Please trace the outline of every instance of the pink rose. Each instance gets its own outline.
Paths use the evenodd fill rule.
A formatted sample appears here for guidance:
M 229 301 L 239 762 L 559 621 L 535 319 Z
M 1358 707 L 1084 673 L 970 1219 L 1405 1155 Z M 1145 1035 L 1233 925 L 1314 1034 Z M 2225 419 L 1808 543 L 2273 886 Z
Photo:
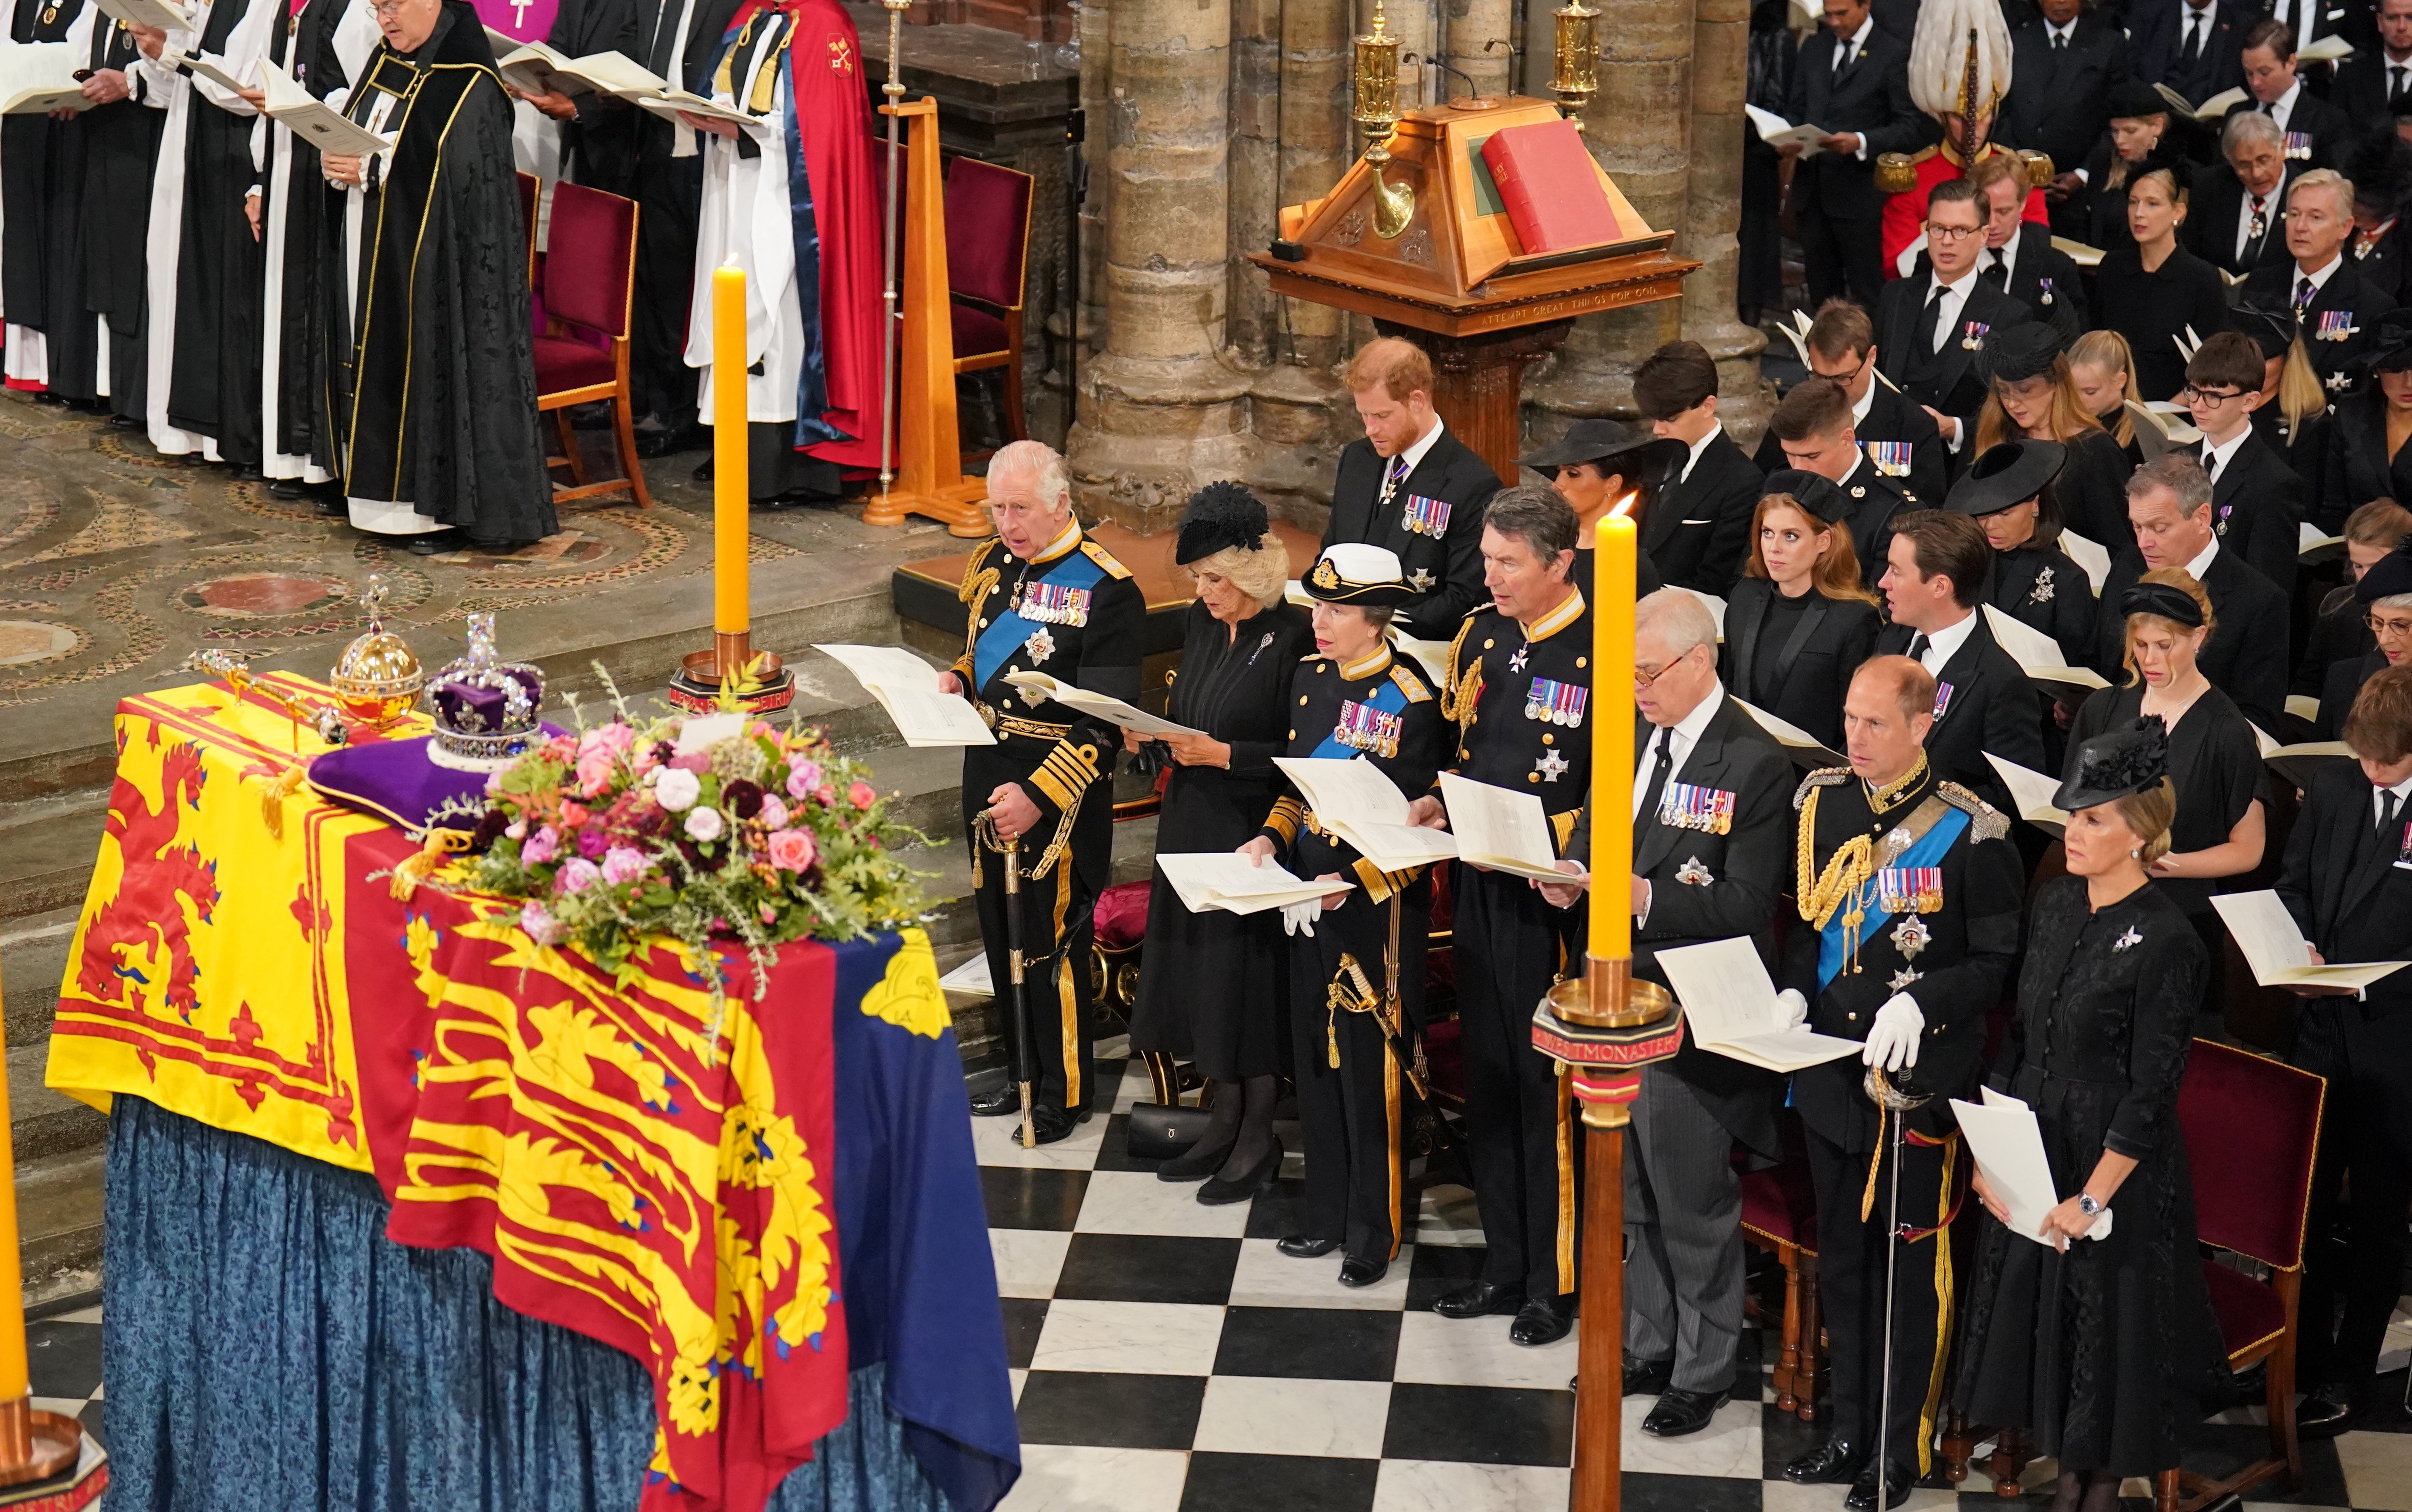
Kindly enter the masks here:
M 851 784 L 847 791 L 848 801 L 859 811 L 866 811 L 877 799 L 876 791 L 867 783 L 858 781 Z
M 792 765 L 786 785 L 789 795 L 801 801 L 809 800 L 821 785 L 823 773 L 819 764 L 809 759 Z
M 592 799 L 601 796 L 610 784 L 616 764 L 616 756 L 607 748 L 598 745 L 582 753 L 578 758 L 575 769 L 577 791 L 581 797 Z
M 557 941 L 561 932 L 558 921 L 538 903 L 531 901 L 525 904 L 520 917 L 521 927 L 538 946 L 550 946 Z
M 814 790 L 813 798 L 825 807 L 834 806 L 838 799 L 833 786 L 824 784 Z
M 516 841 L 523 839 L 528 831 L 524 817 L 514 820 L 506 827 L 505 833 L 507 837 Z
M 590 825 L 577 831 L 576 845 L 580 855 L 590 860 L 599 859 L 608 846 L 608 840 L 605 832 L 598 827 Z
M 785 803 L 775 795 L 766 794 L 757 817 L 766 830 L 774 830 L 786 828 L 790 816 Z
M 631 759 L 631 771 L 640 775 L 654 769 L 660 762 L 659 744 L 649 744 L 634 750 Z
M 816 846 L 810 832 L 803 829 L 780 829 L 768 836 L 768 849 L 771 865 L 781 870 L 801 873 L 811 867 L 816 859 Z
M 627 846 L 613 846 L 604 854 L 600 866 L 601 879 L 607 884 L 616 886 L 635 880 L 643 874 L 647 863 L 641 852 Z
M 499 769 L 487 774 L 483 789 L 484 794 L 490 798 L 500 796 L 503 791 L 503 771 Z
M 573 801 L 563 801 L 559 811 L 559 819 L 563 828 L 574 829 L 585 825 L 591 817 L 591 812 L 581 805 Z
M 562 867 L 556 877 L 556 890 L 571 893 L 582 892 L 596 884 L 600 878 L 600 869 L 592 861 L 581 858 L 573 859 Z
M 523 866 L 538 866 L 552 861 L 557 854 L 560 835 L 550 825 L 539 828 L 522 843 L 521 859 Z

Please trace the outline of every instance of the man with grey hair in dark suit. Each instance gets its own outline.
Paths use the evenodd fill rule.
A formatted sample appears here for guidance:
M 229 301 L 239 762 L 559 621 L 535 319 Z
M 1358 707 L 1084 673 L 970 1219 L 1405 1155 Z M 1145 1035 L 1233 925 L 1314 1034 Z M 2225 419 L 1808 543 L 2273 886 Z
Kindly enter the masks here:
M 1637 706 L 1633 874 L 1612 884 L 1630 887 L 1636 978 L 1665 983 L 1657 951 L 1715 940 L 1748 937 L 1773 969 L 1772 920 L 1794 837 L 1787 799 L 1793 773 L 1787 756 L 1717 680 L 1717 624 L 1699 598 L 1682 589 L 1664 589 L 1640 601 L 1636 624 Z M 1775 1121 L 1779 1079 L 1774 1074 L 1711 1051 L 1689 1039 L 1672 1060 L 1644 1067 L 1625 1166 L 1626 1249 L 1625 1391 L 1659 1395 L 1642 1429 L 1666 1438 L 1703 1430 L 1734 1389 L 1744 1288 L 1740 1180 L 1730 1158 L 1737 1140 L 1764 1164 L 1781 1156 Z M 1581 888 L 1573 884 L 1540 888 L 1552 904 L 1572 907 Z M 1806 1018 L 1806 1003 L 1797 993 L 1786 1001 L 1798 1018 Z M 1571 854 L 1587 855 L 1587 823 Z

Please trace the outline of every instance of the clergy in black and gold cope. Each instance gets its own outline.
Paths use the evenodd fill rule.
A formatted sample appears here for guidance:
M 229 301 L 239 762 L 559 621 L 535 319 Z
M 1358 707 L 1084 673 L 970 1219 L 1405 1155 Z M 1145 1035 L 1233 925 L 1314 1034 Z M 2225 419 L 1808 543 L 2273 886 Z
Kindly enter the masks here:
M 1091 984 L 1086 967 L 1096 899 L 1110 876 L 1112 813 L 1110 776 L 1121 739 L 1114 726 L 1024 692 L 1006 679 L 1013 671 L 1033 671 L 1128 702 L 1138 697 L 1144 600 L 1128 569 L 1083 533 L 1074 514 L 1062 457 L 1041 443 L 1022 440 L 998 450 L 988 473 L 990 512 L 999 535 L 971 553 L 959 592 L 966 609 L 966 649 L 940 681 L 941 691 L 968 697 L 996 737 L 995 745 L 965 747 L 962 794 L 982 934 L 994 983 L 1010 982 L 1002 858 L 980 844 L 978 820 L 987 813 L 1000 837 L 1019 840 L 1021 931 L 1036 1066 L 1020 1066 L 1003 1089 L 973 1099 L 973 1112 L 988 1117 L 1020 1112 L 1018 1081 L 1033 1085 L 1037 1142 L 1059 1141 L 1087 1116 L 1094 1088 Z
M 1212 482 L 1190 497 L 1176 533 L 1173 559 L 1196 584 L 1198 596 L 1184 611 L 1182 660 L 1165 712 L 1192 733 L 1144 740 L 1125 728 L 1122 741 L 1139 775 L 1165 778 L 1155 842 L 1158 855 L 1175 856 L 1236 850 L 1257 834 L 1284 786 L 1273 759 L 1286 752 L 1294 714 L 1291 683 L 1314 645 L 1306 613 L 1285 600 L 1289 559 L 1262 503 L 1239 483 Z M 1202 1182 L 1198 1199 L 1210 1205 L 1246 1199 L 1273 1177 L 1283 1155 L 1272 1127 L 1278 1079 L 1286 1060 L 1287 956 L 1278 916 L 1189 909 L 1169 884 L 1149 888 L 1144 956 L 1130 1018 L 1130 1048 L 1169 1086 L 1175 1062 L 1186 1060 L 1208 1083 L 1206 1124 L 1189 1149 L 1158 1167 L 1159 1180 Z
M 1348 890 L 1297 906 L 1288 949 L 1290 1013 L 1299 1115 L 1305 1146 L 1305 1208 L 1302 1230 L 1277 1240 L 1282 1255 L 1312 1259 L 1341 1249 L 1340 1284 L 1363 1288 L 1381 1280 L 1413 1215 L 1405 1188 L 1404 1132 L 1426 1086 L 1420 1054 L 1432 884 L 1424 867 L 1384 873 L 1324 828 L 1298 796 L 1285 795 L 1243 851 L 1280 859 L 1297 876 L 1347 883 Z M 1434 690 L 1388 646 L 1385 634 L 1395 611 L 1412 596 L 1393 552 L 1360 542 L 1329 547 L 1303 581 L 1313 598 L 1314 653 L 1299 666 L 1290 687 L 1287 753 L 1292 757 L 1369 761 L 1405 793 L 1427 792 L 1450 750 L 1450 734 Z
M 1898 1506 L 1928 1469 L 1949 1346 L 1939 1299 L 1950 1272 L 1940 1226 L 1962 1154 L 1948 1099 L 1973 1096 L 1988 1014 L 2010 979 L 2018 953 L 2024 874 L 2003 815 L 1931 768 L 1924 745 L 1935 697 L 1934 678 L 1909 657 L 1880 655 L 1860 667 L 1846 696 L 1845 736 L 1850 765 L 1811 771 L 1798 788 L 1795 894 L 1802 924 L 1787 930 L 1779 986 L 1803 994 L 1814 1032 L 1864 1042 L 1862 1059 L 1927 1100 L 1913 1111 L 1887 1115 L 1862 1092 L 1862 1065 L 1846 1058 L 1798 1073 L 1792 1095 L 1804 1125 L 1820 1237 L 1818 1273 L 1831 1352 L 1829 1437 L 1784 1469 L 1795 1484 L 1846 1483 L 1848 1512 Z M 1875 1464 L 1886 1369 L 1884 1296 L 1888 1246 L 1902 1243 L 1892 1329 L 1890 1412 L 1883 1432 L 1894 1463 Z M 1898 1183 L 1901 1232 L 1890 1233 L 1878 1195 L 1891 1184 L 1890 1116 L 1907 1120 Z
M 1434 1311 L 1456 1319 L 1513 1312 L 1512 1339 L 1527 1345 L 1554 1342 L 1571 1327 L 1576 1279 L 1576 1171 L 1567 1073 L 1532 1046 L 1533 1007 L 1581 952 L 1580 924 L 1551 905 L 1524 877 L 1457 864 L 1451 879 L 1469 1163 L 1487 1248 L 1480 1278 L 1438 1299 Z M 1469 779 L 1537 796 L 1560 848 L 1567 842 L 1590 791 L 1593 623 L 1584 596 L 1567 579 L 1574 554 L 1576 517 L 1555 492 L 1521 485 L 1495 494 L 1486 515 L 1480 551 L 1493 605 L 1466 621 L 1452 647 L 1443 712 L 1460 727 L 1451 770 Z M 1441 823 L 1441 800 L 1426 794 L 1410 807 L 1418 823 Z

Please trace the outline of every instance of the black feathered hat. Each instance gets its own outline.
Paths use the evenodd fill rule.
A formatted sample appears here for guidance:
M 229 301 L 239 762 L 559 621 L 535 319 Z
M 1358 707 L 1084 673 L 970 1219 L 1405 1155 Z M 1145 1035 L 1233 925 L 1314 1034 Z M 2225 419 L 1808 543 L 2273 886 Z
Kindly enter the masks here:
M 2375 374 L 2412 370 L 2412 308 L 2399 307 L 2367 318 L 2368 326 L 2362 351 L 2350 366 L 2358 381 Z
M 2166 116 L 2172 114 L 2170 106 L 2151 84 L 2131 77 L 2127 81 L 2111 91 L 2106 103 L 2110 119 L 2141 119 L 2156 114 Z
M 2033 321 L 2024 321 L 1993 329 L 1986 336 L 1974 360 L 1978 375 L 1988 387 L 1996 382 L 2021 382 L 2050 373 L 2065 346 L 2062 335 L 2053 326 Z
M 2147 714 L 2126 727 L 2107 731 L 2085 741 L 2079 749 L 2074 771 L 2058 788 L 2052 801 L 2056 807 L 2071 812 L 2110 802 L 2153 787 L 2169 774 L 2169 739 L 2162 718 Z
M 1630 467 L 1617 469 L 1632 482 L 1637 475 L 1653 479 L 1686 449 L 1683 443 L 1656 436 L 1649 422 L 1603 418 L 1578 419 L 1558 441 L 1517 461 L 1522 465 L 1538 469 L 1586 462 L 1597 462 L 1630 452 L 1638 459 Z
M 1245 486 L 1236 482 L 1225 480 L 1209 483 L 1195 492 L 1187 502 L 1177 530 L 1175 564 L 1186 565 L 1226 549 L 1258 550 L 1272 525 L 1267 509 Z

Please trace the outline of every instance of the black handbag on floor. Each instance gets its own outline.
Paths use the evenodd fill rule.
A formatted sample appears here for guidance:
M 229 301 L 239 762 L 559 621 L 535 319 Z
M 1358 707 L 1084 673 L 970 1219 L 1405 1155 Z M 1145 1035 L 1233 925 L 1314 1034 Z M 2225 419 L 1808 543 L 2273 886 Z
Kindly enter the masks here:
M 1204 1132 L 1211 1109 L 1203 1108 L 1141 1102 L 1131 1107 L 1126 1128 L 1126 1150 L 1133 1158 L 1150 1160 L 1168 1160 L 1187 1152 Z

